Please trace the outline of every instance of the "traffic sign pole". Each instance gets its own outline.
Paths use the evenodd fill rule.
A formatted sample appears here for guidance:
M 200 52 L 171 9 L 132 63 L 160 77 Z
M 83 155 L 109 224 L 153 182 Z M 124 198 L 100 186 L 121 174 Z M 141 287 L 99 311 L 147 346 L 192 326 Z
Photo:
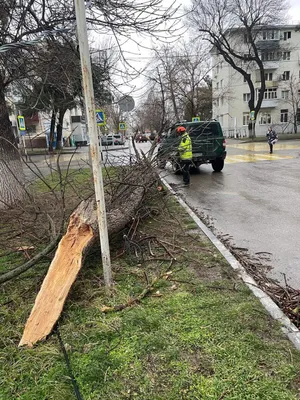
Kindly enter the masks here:
M 253 109 L 250 113 L 251 123 L 251 137 L 253 141 L 254 135 L 254 126 L 255 116 L 255 112 Z
M 134 99 L 130 96 L 126 95 L 120 99 L 118 103 L 121 111 L 126 112 L 126 120 L 128 124 L 129 118 L 128 120 L 129 112 L 130 111 L 131 111 L 134 109 L 135 105 Z M 132 137 L 130 132 L 129 134 L 129 150 L 130 164 L 131 166 L 132 156 L 132 152 L 131 148 L 132 144 Z
M 84 93 L 84 97 L 90 138 L 90 149 L 94 179 L 96 203 L 97 205 L 97 212 L 101 250 L 105 285 L 109 288 L 112 284 L 112 278 L 110 254 L 107 224 L 102 169 L 102 163 L 99 148 L 99 143 L 97 131 L 97 125 L 95 115 L 95 106 L 90 57 L 87 33 L 85 6 L 84 0 L 75 0 L 75 8 L 77 25 L 78 41 L 79 46 L 82 72 L 82 81 Z
M 22 144 L 26 161 L 28 160 L 28 154 L 26 146 L 25 136 L 26 130 L 25 120 L 24 116 L 22 116 L 20 115 L 20 111 L 18 111 L 17 120 L 17 127 L 19 136 L 21 136 L 22 142 Z

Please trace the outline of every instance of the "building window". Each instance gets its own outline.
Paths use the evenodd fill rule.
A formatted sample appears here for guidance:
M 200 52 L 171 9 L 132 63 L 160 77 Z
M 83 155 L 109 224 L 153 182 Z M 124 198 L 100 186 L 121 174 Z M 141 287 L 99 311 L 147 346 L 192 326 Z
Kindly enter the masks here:
M 221 105 L 225 104 L 224 103 L 224 98 L 222 95 L 220 99 Z
M 243 113 L 243 125 L 247 125 L 247 127 L 250 121 L 250 116 L 248 111 L 247 113 Z
M 266 99 L 277 99 L 277 88 L 269 88 L 271 89 L 266 89 L 264 92 L 263 98 Z M 259 96 L 261 91 L 260 89 L 256 89 L 256 98 L 257 100 Z
M 223 78 L 220 82 L 220 88 L 223 88 Z
M 81 121 L 81 116 L 71 116 L 71 122 L 74 123 L 80 123 Z
M 290 60 L 290 56 L 291 52 L 289 51 L 285 52 L 283 52 L 283 60 Z
M 251 74 L 247 74 L 248 78 L 251 79 Z M 244 82 L 247 82 L 245 75 L 244 77 Z
M 271 73 L 265 73 L 265 80 L 268 81 L 272 81 L 273 79 L 273 74 Z
M 279 60 L 281 56 L 281 52 L 278 52 L 271 51 L 267 52 L 263 52 L 261 53 L 261 57 L 262 61 L 277 61 Z
M 278 39 L 278 31 L 276 30 L 270 30 L 268 31 L 263 31 L 263 40 L 274 40 Z
M 246 61 L 251 60 L 252 56 L 250 53 L 245 53 L 243 57 L 244 57 L 244 61 Z
M 249 102 L 250 98 L 250 93 L 244 93 L 243 96 L 243 101 L 245 102 Z
M 289 97 L 289 90 L 283 90 L 281 93 L 281 98 L 284 99 L 288 99 Z
M 285 81 L 290 79 L 290 71 L 284 71 L 283 75 L 282 76 L 282 80 L 284 80 Z
M 260 118 L 260 119 L 259 123 L 262 124 L 271 124 L 271 114 L 269 113 L 261 113 Z
M 300 124 L 300 108 L 297 108 L 297 114 L 296 115 L 297 123 Z
M 275 59 L 275 52 L 263 52 L 262 55 L 262 61 L 274 61 Z
M 264 93 L 264 99 L 276 99 L 277 97 L 277 88 L 272 88 L 270 89 L 266 89 Z
M 283 39 L 286 40 L 291 39 L 291 31 L 286 31 L 288 32 L 284 32 Z
M 219 82 L 217 82 L 216 85 L 216 89 L 219 89 Z
M 282 111 L 281 109 L 280 120 L 282 122 L 288 122 L 288 111 L 287 109 L 283 109 Z

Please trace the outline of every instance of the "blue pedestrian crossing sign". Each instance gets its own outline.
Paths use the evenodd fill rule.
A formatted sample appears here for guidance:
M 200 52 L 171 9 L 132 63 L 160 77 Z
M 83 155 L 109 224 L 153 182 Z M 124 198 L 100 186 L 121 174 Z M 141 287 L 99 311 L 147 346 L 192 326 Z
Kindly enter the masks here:
M 18 126 L 20 131 L 26 131 L 25 119 L 24 116 L 20 116 L 19 114 L 18 119 Z
M 126 123 L 122 122 L 120 123 L 119 124 L 119 130 L 126 130 Z
M 192 117 L 192 122 L 200 122 L 200 117 Z
M 96 121 L 98 126 L 104 126 L 106 124 L 106 120 L 104 119 L 106 119 L 105 114 L 103 110 L 96 110 Z

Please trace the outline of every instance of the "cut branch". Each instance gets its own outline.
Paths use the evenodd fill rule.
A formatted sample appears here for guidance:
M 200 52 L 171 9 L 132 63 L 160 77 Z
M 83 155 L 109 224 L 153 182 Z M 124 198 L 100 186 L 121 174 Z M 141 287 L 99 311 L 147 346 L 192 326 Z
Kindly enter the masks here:
M 98 235 L 98 227 L 95 200 L 92 198 L 81 202 L 70 218 L 68 229 L 61 241 L 43 283 L 25 327 L 19 346 L 25 345 L 32 346 L 38 341 L 46 338 L 53 328 L 61 313 L 70 289 L 78 274 L 83 264 L 85 256 L 91 247 Z M 110 235 L 120 232 L 125 226 L 131 222 L 140 206 L 147 188 L 151 187 L 157 178 L 156 173 L 142 174 L 139 179 L 141 182 L 139 186 L 136 185 L 137 178 L 135 174 L 139 176 L 141 172 L 136 165 L 133 173 L 128 176 L 128 180 L 120 189 L 116 195 L 115 202 L 112 198 L 108 203 L 107 222 L 108 220 L 108 233 Z M 143 172 L 146 165 L 142 162 L 140 166 Z

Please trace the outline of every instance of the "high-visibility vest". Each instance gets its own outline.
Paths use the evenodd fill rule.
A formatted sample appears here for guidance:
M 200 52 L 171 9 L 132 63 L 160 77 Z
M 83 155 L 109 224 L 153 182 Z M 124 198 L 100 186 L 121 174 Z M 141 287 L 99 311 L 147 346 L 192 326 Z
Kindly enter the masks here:
M 179 145 L 178 149 L 181 161 L 182 160 L 192 160 L 192 144 L 191 139 L 188 133 L 187 132 L 182 135 L 180 144 Z

